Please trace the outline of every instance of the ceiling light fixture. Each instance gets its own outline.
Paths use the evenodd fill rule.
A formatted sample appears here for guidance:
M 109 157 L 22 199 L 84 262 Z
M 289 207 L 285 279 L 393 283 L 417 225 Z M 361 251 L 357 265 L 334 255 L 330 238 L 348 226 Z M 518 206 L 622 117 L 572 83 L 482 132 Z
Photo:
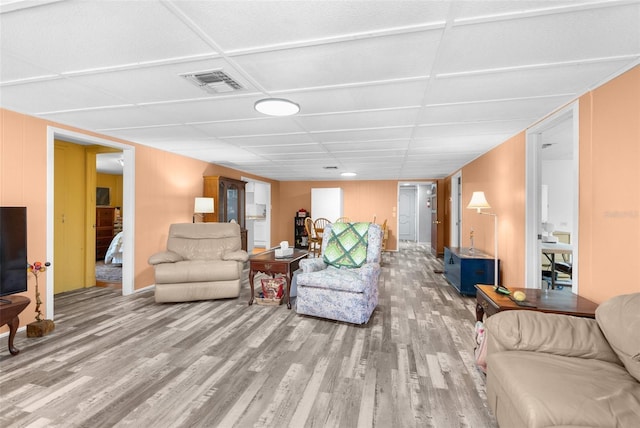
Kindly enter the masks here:
M 288 116 L 297 114 L 300 110 L 299 105 L 289 100 L 278 98 L 265 98 L 267 99 L 262 99 L 256 102 L 254 106 L 255 110 L 261 113 L 272 116 Z
M 342 175 L 340 176 L 347 177 L 353 177 L 357 175 L 355 172 L 344 172 L 340 174 Z

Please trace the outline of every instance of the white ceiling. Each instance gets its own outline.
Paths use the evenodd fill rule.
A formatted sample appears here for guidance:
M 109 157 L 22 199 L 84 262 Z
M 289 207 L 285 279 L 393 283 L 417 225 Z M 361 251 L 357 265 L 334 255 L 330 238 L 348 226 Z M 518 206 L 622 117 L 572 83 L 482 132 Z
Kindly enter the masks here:
M 277 180 L 317 180 L 340 179 L 339 172 L 356 171 L 358 179 L 415 179 L 444 177 L 562 105 L 640 62 L 640 0 L 628 1 L 102 1 L 0 1 L 0 104 L 5 108 L 211 162 Z M 187 82 L 180 74 L 221 68 L 245 88 L 236 93 L 210 94 Z M 301 105 L 300 114 L 287 118 L 271 118 L 254 111 L 254 102 L 265 97 L 285 97 Z

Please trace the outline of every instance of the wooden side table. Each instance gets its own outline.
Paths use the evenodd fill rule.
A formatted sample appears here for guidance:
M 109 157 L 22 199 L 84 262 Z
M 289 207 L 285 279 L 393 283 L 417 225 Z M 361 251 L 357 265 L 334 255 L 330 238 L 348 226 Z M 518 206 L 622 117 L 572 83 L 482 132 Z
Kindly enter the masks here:
M 544 291 L 539 289 L 525 288 L 516 288 L 508 287 L 512 294 L 516 291 L 523 291 L 527 296 L 525 301 L 529 306 L 522 306 L 513 301 L 508 295 L 504 295 L 495 291 L 493 285 L 481 285 L 476 285 L 477 290 L 476 297 L 476 317 L 477 321 L 482 321 L 485 315 L 490 316 L 498 312 L 506 310 L 531 310 L 548 313 L 562 314 L 590 318 L 595 318 L 595 311 L 598 306 L 597 304 L 585 298 L 579 296 L 569 291 L 553 290 Z
M 300 259 L 307 258 L 308 252 L 302 250 L 294 249 L 293 255 L 288 258 L 275 258 L 275 250 L 273 250 L 254 255 L 249 258 L 250 268 L 249 275 L 249 279 L 251 291 L 251 296 L 248 304 L 252 306 L 254 299 L 254 277 L 257 272 L 263 272 L 272 276 L 279 273 L 286 275 L 287 283 L 285 294 L 286 294 L 287 309 L 291 309 L 290 290 L 293 272 L 298 269 Z
M 9 303 L 0 303 L 0 326 L 8 325 L 10 332 L 8 342 L 8 346 L 9 352 L 13 355 L 17 355 L 20 351 L 12 345 L 15 337 L 16 332 L 19 326 L 19 314 L 30 304 L 30 299 L 24 296 L 19 296 L 13 295 L 11 296 L 5 296 L 1 299 L 11 302 Z

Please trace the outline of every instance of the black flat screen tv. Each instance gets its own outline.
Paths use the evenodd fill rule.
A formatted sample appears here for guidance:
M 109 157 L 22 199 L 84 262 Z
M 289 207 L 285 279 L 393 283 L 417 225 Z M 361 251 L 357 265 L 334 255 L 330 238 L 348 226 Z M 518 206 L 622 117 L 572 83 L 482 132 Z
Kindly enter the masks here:
M 27 291 L 27 220 L 26 207 L 0 207 L 0 296 L 4 296 Z

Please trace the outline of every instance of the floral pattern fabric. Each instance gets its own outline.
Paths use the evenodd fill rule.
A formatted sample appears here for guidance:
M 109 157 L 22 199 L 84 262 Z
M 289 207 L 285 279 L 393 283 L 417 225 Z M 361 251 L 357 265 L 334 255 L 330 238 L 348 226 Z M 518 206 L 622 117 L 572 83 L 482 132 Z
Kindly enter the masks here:
M 382 234 L 380 226 L 370 223 L 368 232 L 367 259 L 365 264 L 359 268 L 338 268 L 329 265 L 319 258 L 301 260 L 300 265 L 303 271 L 297 278 L 297 290 L 296 311 L 300 314 L 309 315 L 357 324 L 367 323 L 378 303 L 378 283 L 380 272 L 380 265 Z M 332 224 L 325 228 L 323 243 L 324 248 L 327 244 L 326 239 L 329 235 Z

